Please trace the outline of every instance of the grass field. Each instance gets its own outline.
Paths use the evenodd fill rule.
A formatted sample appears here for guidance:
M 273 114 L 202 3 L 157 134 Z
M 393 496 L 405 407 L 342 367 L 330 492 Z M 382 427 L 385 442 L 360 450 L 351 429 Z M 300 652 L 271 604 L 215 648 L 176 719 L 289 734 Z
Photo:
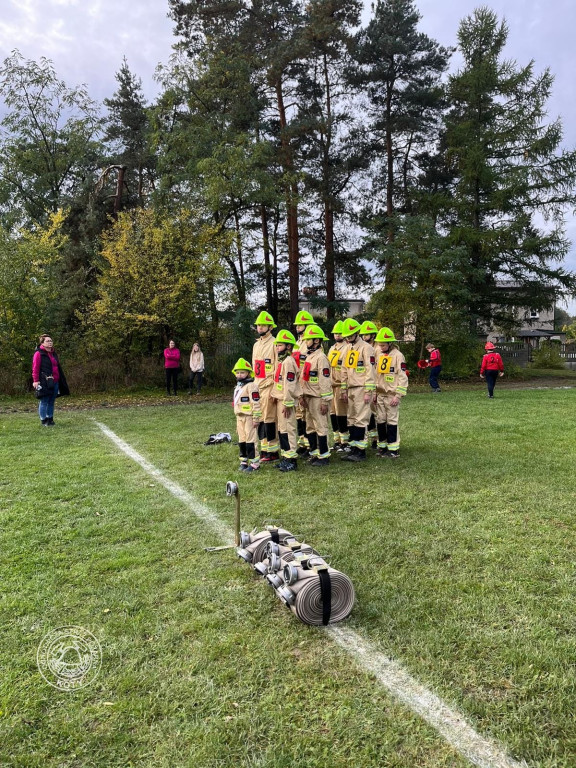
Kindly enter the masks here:
M 301 625 L 232 552 L 204 553 L 203 546 L 222 543 L 191 511 L 107 440 L 93 420 L 101 421 L 231 526 L 234 504 L 223 494 L 227 479 L 240 482 L 244 530 L 270 521 L 280 523 L 313 544 L 354 581 L 358 602 L 347 624 L 461 712 L 479 732 L 496 740 L 516 759 L 547 768 L 576 766 L 576 619 L 575 455 L 576 443 L 576 390 L 497 390 L 496 400 L 488 401 L 480 388 L 438 395 L 409 395 L 403 404 L 401 460 L 372 460 L 360 466 L 334 460 L 326 471 L 307 467 L 285 476 L 268 466 L 249 478 L 237 472 L 236 446 L 202 446 L 211 432 L 234 429 L 230 405 L 221 403 L 56 412 L 57 428 L 43 430 L 30 412 L 0 415 L 0 553 L 3 581 L 1 595 L 0 766 L 57 768 L 136 766 L 222 768 L 237 766 L 276 768 L 336 766 L 458 768 L 469 764 L 428 725 L 393 699 L 320 630 Z M 71 624 L 87 627 L 99 638 L 104 655 L 99 677 L 88 687 L 69 694 L 49 687 L 36 669 L 37 645 L 50 629 Z

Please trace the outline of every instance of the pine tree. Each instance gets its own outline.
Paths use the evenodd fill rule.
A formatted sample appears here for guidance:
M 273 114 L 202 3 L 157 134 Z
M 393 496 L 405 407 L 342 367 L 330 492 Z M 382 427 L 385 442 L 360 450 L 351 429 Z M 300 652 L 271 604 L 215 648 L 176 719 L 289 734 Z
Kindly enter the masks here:
M 110 144 L 111 153 L 107 162 L 126 168 L 122 175 L 128 194 L 122 207 L 127 208 L 145 205 L 145 190 L 149 191 L 154 188 L 156 158 L 150 146 L 150 128 L 149 113 L 143 93 L 141 80 L 132 73 L 125 58 L 116 77 L 119 86 L 112 98 L 103 100 L 109 114 L 106 123 L 104 140 Z M 123 192 L 120 184 L 119 195 Z
M 300 74 L 298 84 L 298 121 L 301 127 L 298 150 L 305 176 L 305 191 L 312 195 L 311 207 L 318 210 L 321 227 L 311 233 L 311 241 L 323 245 L 322 271 L 325 283 L 327 316 L 332 319 L 337 313 L 336 286 L 339 255 L 336 240 L 336 218 L 345 214 L 345 194 L 363 159 L 356 129 L 358 118 L 354 111 L 351 88 L 342 74 L 349 59 L 348 49 L 352 44 L 351 30 L 359 21 L 360 3 L 355 0 L 315 0 L 307 6 L 306 34 L 310 44 L 307 65 Z
M 437 130 L 442 114 L 442 90 L 440 79 L 447 67 L 451 52 L 417 29 L 420 17 L 412 0 L 379 0 L 374 7 L 373 17 L 365 28 L 357 33 L 354 57 L 357 65 L 350 70 L 349 77 L 356 86 L 365 92 L 368 110 L 368 126 L 372 139 L 369 150 L 372 156 L 384 157 L 384 167 L 374 167 L 374 192 L 385 191 L 385 207 L 378 204 L 372 207 L 372 212 L 380 216 L 386 229 L 385 236 L 390 239 L 394 230 L 391 218 L 399 212 L 411 213 L 412 207 L 412 188 L 418 169 L 415 165 L 415 156 L 437 137 Z

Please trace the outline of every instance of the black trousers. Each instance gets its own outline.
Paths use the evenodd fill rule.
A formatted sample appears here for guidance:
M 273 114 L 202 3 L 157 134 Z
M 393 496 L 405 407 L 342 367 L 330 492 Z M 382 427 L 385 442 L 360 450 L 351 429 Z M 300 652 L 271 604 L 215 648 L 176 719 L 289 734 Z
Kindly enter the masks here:
M 178 380 L 179 368 L 165 368 L 166 378 L 166 385 L 167 393 L 170 394 L 170 388 L 172 383 L 174 394 L 177 394 L 178 386 Z
M 486 380 L 488 392 L 489 397 L 493 397 L 494 389 L 496 381 L 498 377 L 498 370 L 485 370 L 484 374 Z
M 200 393 L 203 381 L 203 371 L 191 371 L 189 375 L 188 386 L 189 390 L 192 390 L 194 382 L 195 377 L 197 377 L 197 392 Z

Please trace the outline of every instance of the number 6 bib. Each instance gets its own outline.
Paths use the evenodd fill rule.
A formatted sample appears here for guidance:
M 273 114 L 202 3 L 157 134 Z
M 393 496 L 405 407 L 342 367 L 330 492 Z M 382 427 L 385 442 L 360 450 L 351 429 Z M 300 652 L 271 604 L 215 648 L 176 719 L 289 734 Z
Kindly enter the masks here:
M 346 368 L 351 369 L 356 369 L 359 359 L 359 350 L 351 350 L 347 355 L 344 364 Z

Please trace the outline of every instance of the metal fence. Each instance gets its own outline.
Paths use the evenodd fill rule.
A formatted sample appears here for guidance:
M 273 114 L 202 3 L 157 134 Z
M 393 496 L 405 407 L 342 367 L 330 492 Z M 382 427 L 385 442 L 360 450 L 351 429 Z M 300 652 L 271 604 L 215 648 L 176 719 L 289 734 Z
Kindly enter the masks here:
M 497 346 L 503 358 L 504 362 L 525 368 L 531 360 L 531 347 L 523 342 L 499 342 Z

